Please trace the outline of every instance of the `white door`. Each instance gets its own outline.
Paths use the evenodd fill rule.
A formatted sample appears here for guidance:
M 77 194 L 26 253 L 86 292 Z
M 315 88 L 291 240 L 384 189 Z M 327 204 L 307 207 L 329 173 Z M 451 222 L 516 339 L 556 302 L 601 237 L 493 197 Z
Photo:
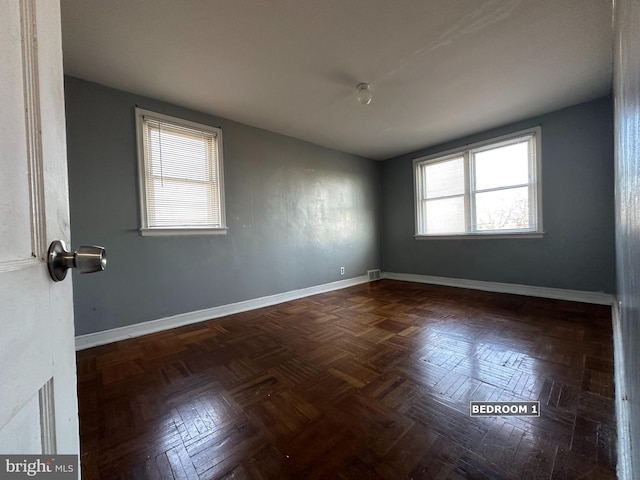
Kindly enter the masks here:
M 46 261 L 48 244 L 57 238 L 70 244 L 61 40 L 60 7 L 57 0 L 0 0 L 0 454 L 78 454 L 79 447 L 71 276 L 62 282 L 54 283 L 49 276 Z

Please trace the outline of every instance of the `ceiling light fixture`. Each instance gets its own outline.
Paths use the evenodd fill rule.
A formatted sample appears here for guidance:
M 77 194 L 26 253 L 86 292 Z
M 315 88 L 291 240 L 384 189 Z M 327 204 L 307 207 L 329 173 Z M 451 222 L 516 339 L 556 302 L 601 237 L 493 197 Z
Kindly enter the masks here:
M 372 100 L 372 94 L 370 89 L 370 85 L 367 83 L 360 83 L 357 87 L 357 98 L 359 102 L 363 105 L 369 105 Z

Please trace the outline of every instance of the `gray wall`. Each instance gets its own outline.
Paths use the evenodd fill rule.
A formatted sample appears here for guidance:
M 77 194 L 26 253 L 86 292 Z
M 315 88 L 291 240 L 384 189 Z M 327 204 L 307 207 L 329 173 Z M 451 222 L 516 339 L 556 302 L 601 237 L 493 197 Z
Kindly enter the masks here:
M 616 0 L 615 5 L 615 22 L 616 44 L 614 63 L 614 70 L 616 179 L 616 240 L 617 292 L 621 305 L 620 311 L 621 349 L 618 353 L 622 358 L 622 363 L 615 366 L 624 377 L 622 396 L 627 396 L 629 409 L 631 452 L 624 452 L 630 456 L 634 474 L 628 478 L 639 478 L 640 473 L 640 378 L 637 374 L 640 370 L 640 158 L 640 32 L 640 3 L 636 0 Z M 623 425 L 623 430 L 627 430 L 627 425 Z
M 85 334 L 331 282 L 365 274 L 367 269 L 379 268 L 380 163 L 229 121 L 66 76 L 65 83 L 72 234 L 73 245 L 90 244 L 105 245 L 109 266 L 104 273 L 82 276 L 74 274 L 76 334 Z M 134 109 L 135 105 L 154 111 L 220 127 L 223 131 L 227 223 L 230 230 L 226 236 L 161 237 L 141 237 L 138 232 L 139 218 Z M 340 275 L 339 266 L 345 266 L 345 276 Z
M 382 237 L 383 271 L 406 273 L 609 293 L 614 292 L 614 214 L 612 106 L 610 98 L 603 98 L 449 143 L 388 160 L 383 163 Z M 544 239 L 505 239 L 415 240 L 412 159 L 540 124 L 542 128 L 542 168 Z

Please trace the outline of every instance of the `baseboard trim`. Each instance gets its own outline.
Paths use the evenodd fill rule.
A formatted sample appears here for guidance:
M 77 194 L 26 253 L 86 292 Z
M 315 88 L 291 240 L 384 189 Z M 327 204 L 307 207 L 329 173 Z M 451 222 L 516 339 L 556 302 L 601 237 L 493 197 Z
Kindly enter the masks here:
M 632 470 L 631 451 L 632 451 L 630 429 L 630 420 L 629 403 L 627 400 L 627 394 L 624 355 L 623 339 L 621 325 L 620 311 L 618 302 L 614 301 L 612 308 L 613 340 L 614 352 L 614 374 L 616 405 L 617 441 L 617 477 L 622 480 L 630 480 L 634 478 Z
M 613 295 L 604 293 L 579 291 L 542 287 L 482 281 L 423 275 L 400 273 L 384 272 L 381 278 L 406 281 L 480 290 L 492 292 L 504 293 L 564 300 L 603 305 L 611 305 L 615 302 Z
M 88 334 L 76 336 L 75 341 L 76 350 L 81 350 L 121 340 L 140 336 L 186 325 L 269 306 L 318 294 L 345 288 L 369 282 L 368 274 L 356 277 L 320 285 L 239 302 L 181 314 L 131 325 Z
M 125 339 L 132 338 L 202 321 L 282 303 L 293 300 L 369 282 L 368 276 L 364 275 L 352 278 L 283 293 L 176 315 L 113 329 L 77 336 L 75 340 L 76 350 L 81 350 Z M 488 291 L 582 302 L 595 304 L 610 305 L 615 304 L 613 295 L 595 292 L 587 292 L 521 285 L 411 274 L 383 272 L 381 278 Z

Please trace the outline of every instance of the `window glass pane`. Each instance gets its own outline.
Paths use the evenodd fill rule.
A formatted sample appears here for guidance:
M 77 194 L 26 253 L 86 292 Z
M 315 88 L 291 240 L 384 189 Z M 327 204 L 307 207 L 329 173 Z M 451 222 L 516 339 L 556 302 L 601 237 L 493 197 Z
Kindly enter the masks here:
M 196 180 L 209 181 L 210 177 L 210 164 L 208 150 L 210 141 L 203 137 L 197 137 L 177 134 L 167 130 L 151 129 L 150 134 L 150 150 L 152 175 Z
M 475 194 L 476 220 L 478 231 L 497 230 L 526 229 L 530 227 L 528 187 L 515 188 L 481 193 Z
M 432 164 L 427 164 L 423 166 L 425 191 L 425 198 L 429 199 L 447 196 L 464 194 L 464 159 L 462 157 Z
M 217 128 L 190 122 L 136 108 L 136 119 L 141 145 L 139 158 L 143 189 L 141 192 L 144 209 L 142 217 L 142 234 L 148 229 L 176 228 L 184 230 L 196 227 L 201 233 L 205 228 L 216 229 L 225 229 L 223 185 L 222 187 L 222 151 L 218 150 L 222 132 Z
M 426 200 L 426 234 L 465 233 L 464 201 L 464 196 L 451 198 L 431 200 Z
M 525 140 L 518 143 L 479 152 L 473 153 L 475 173 L 475 184 L 476 190 L 481 190 L 514 185 L 529 184 L 529 141 Z
M 490 143 L 485 141 L 467 146 L 465 150 L 440 156 L 420 159 L 415 163 L 416 209 L 416 236 L 468 234 L 494 232 L 505 235 L 516 233 L 528 234 L 542 230 L 538 200 L 538 148 L 540 128 L 536 128 L 497 138 Z
M 213 213 L 211 198 L 212 193 L 210 185 L 205 183 L 186 183 L 168 180 L 156 179 L 153 183 L 153 196 L 150 200 L 149 224 L 154 227 L 190 225 L 196 226 L 200 225 L 205 226 L 220 222 L 218 212 Z

